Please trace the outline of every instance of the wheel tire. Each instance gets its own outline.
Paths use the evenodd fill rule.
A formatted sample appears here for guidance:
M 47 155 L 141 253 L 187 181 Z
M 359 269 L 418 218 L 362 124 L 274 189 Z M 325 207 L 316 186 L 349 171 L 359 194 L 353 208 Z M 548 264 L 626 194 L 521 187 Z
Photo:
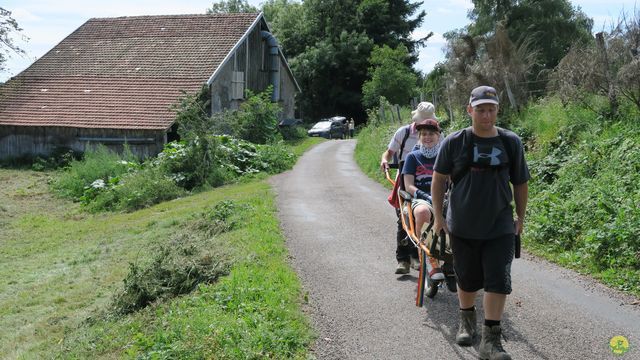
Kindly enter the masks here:
M 427 276 L 425 288 L 425 296 L 426 296 L 431 299 L 435 297 L 438 291 L 438 282 L 436 282 L 430 279 L 430 278 L 427 273 Z
M 450 276 L 446 276 L 445 281 L 446 281 L 446 285 L 449 291 L 454 292 L 454 293 L 458 291 L 457 290 L 456 280 L 455 276 L 449 275 Z

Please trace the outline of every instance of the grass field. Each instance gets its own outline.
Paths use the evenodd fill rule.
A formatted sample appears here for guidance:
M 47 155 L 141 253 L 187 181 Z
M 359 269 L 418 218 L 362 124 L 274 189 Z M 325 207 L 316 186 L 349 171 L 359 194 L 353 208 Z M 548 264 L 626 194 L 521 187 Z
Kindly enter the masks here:
M 287 263 L 287 253 L 275 214 L 273 195 L 268 183 L 258 179 L 163 203 L 153 207 L 130 213 L 87 214 L 77 204 L 54 197 L 49 193 L 48 182 L 55 173 L 0 169 L 0 323 L 0 359 L 65 358 L 197 358 L 235 359 L 272 357 L 285 358 L 307 358 L 312 332 L 300 309 L 302 297 L 298 279 Z M 113 315 L 110 309 L 114 295 L 121 290 L 131 264 L 148 263 L 160 245 L 165 244 L 204 210 L 223 200 L 235 201 L 245 209 L 238 227 L 208 240 L 220 255 L 232 264 L 228 275 L 213 284 L 200 284 L 194 292 L 165 301 L 159 301 L 138 312 L 124 316 Z M 308 143 L 296 149 L 299 154 L 313 143 Z

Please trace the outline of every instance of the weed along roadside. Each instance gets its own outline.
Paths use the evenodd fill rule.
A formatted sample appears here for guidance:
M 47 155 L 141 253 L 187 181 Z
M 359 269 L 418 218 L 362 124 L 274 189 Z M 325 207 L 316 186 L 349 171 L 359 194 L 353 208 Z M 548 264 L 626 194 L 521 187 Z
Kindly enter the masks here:
M 247 178 L 241 182 L 169 201 L 129 213 L 88 213 L 76 203 L 49 195 L 46 178 L 56 177 L 55 173 L 24 170 L 0 169 L 0 179 L 11 179 L 0 193 L 2 197 L 0 244 L 0 275 L 4 280 L 0 286 L 0 358 L 244 358 L 248 357 L 305 358 L 313 338 L 313 331 L 300 309 L 302 298 L 299 280 L 287 262 L 287 252 L 275 212 L 274 197 L 268 184 L 261 177 Z M 299 155 L 318 140 L 310 139 L 291 149 Z

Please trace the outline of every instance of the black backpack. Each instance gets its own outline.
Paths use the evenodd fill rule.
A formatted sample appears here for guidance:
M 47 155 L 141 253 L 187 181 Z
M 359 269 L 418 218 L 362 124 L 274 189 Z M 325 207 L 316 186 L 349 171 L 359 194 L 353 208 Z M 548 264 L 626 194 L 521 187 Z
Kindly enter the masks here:
M 457 172 L 451 174 L 452 185 L 454 185 L 467 175 L 471 167 L 471 163 L 473 158 L 473 140 L 475 136 L 470 128 L 463 129 L 463 144 L 467 153 L 467 163 Z M 482 167 L 490 168 L 496 171 L 502 170 L 507 167 L 511 167 L 513 163 L 512 161 L 515 157 L 515 144 L 509 140 L 505 130 L 501 128 L 497 128 L 499 138 L 507 154 L 507 162 L 500 165 L 482 165 Z

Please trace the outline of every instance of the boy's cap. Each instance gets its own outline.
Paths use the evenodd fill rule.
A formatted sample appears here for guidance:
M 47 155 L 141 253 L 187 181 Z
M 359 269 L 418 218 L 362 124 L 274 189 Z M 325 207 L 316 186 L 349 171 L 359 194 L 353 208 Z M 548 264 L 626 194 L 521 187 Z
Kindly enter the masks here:
M 479 86 L 472 90 L 471 95 L 469 100 L 469 104 L 473 107 L 481 104 L 488 103 L 498 105 L 499 101 L 498 96 L 496 91 L 493 87 L 487 86 Z
M 424 119 L 426 120 L 422 120 L 415 123 L 415 128 L 418 130 L 424 129 L 428 129 L 436 131 L 441 131 L 438 121 L 434 119 Z

